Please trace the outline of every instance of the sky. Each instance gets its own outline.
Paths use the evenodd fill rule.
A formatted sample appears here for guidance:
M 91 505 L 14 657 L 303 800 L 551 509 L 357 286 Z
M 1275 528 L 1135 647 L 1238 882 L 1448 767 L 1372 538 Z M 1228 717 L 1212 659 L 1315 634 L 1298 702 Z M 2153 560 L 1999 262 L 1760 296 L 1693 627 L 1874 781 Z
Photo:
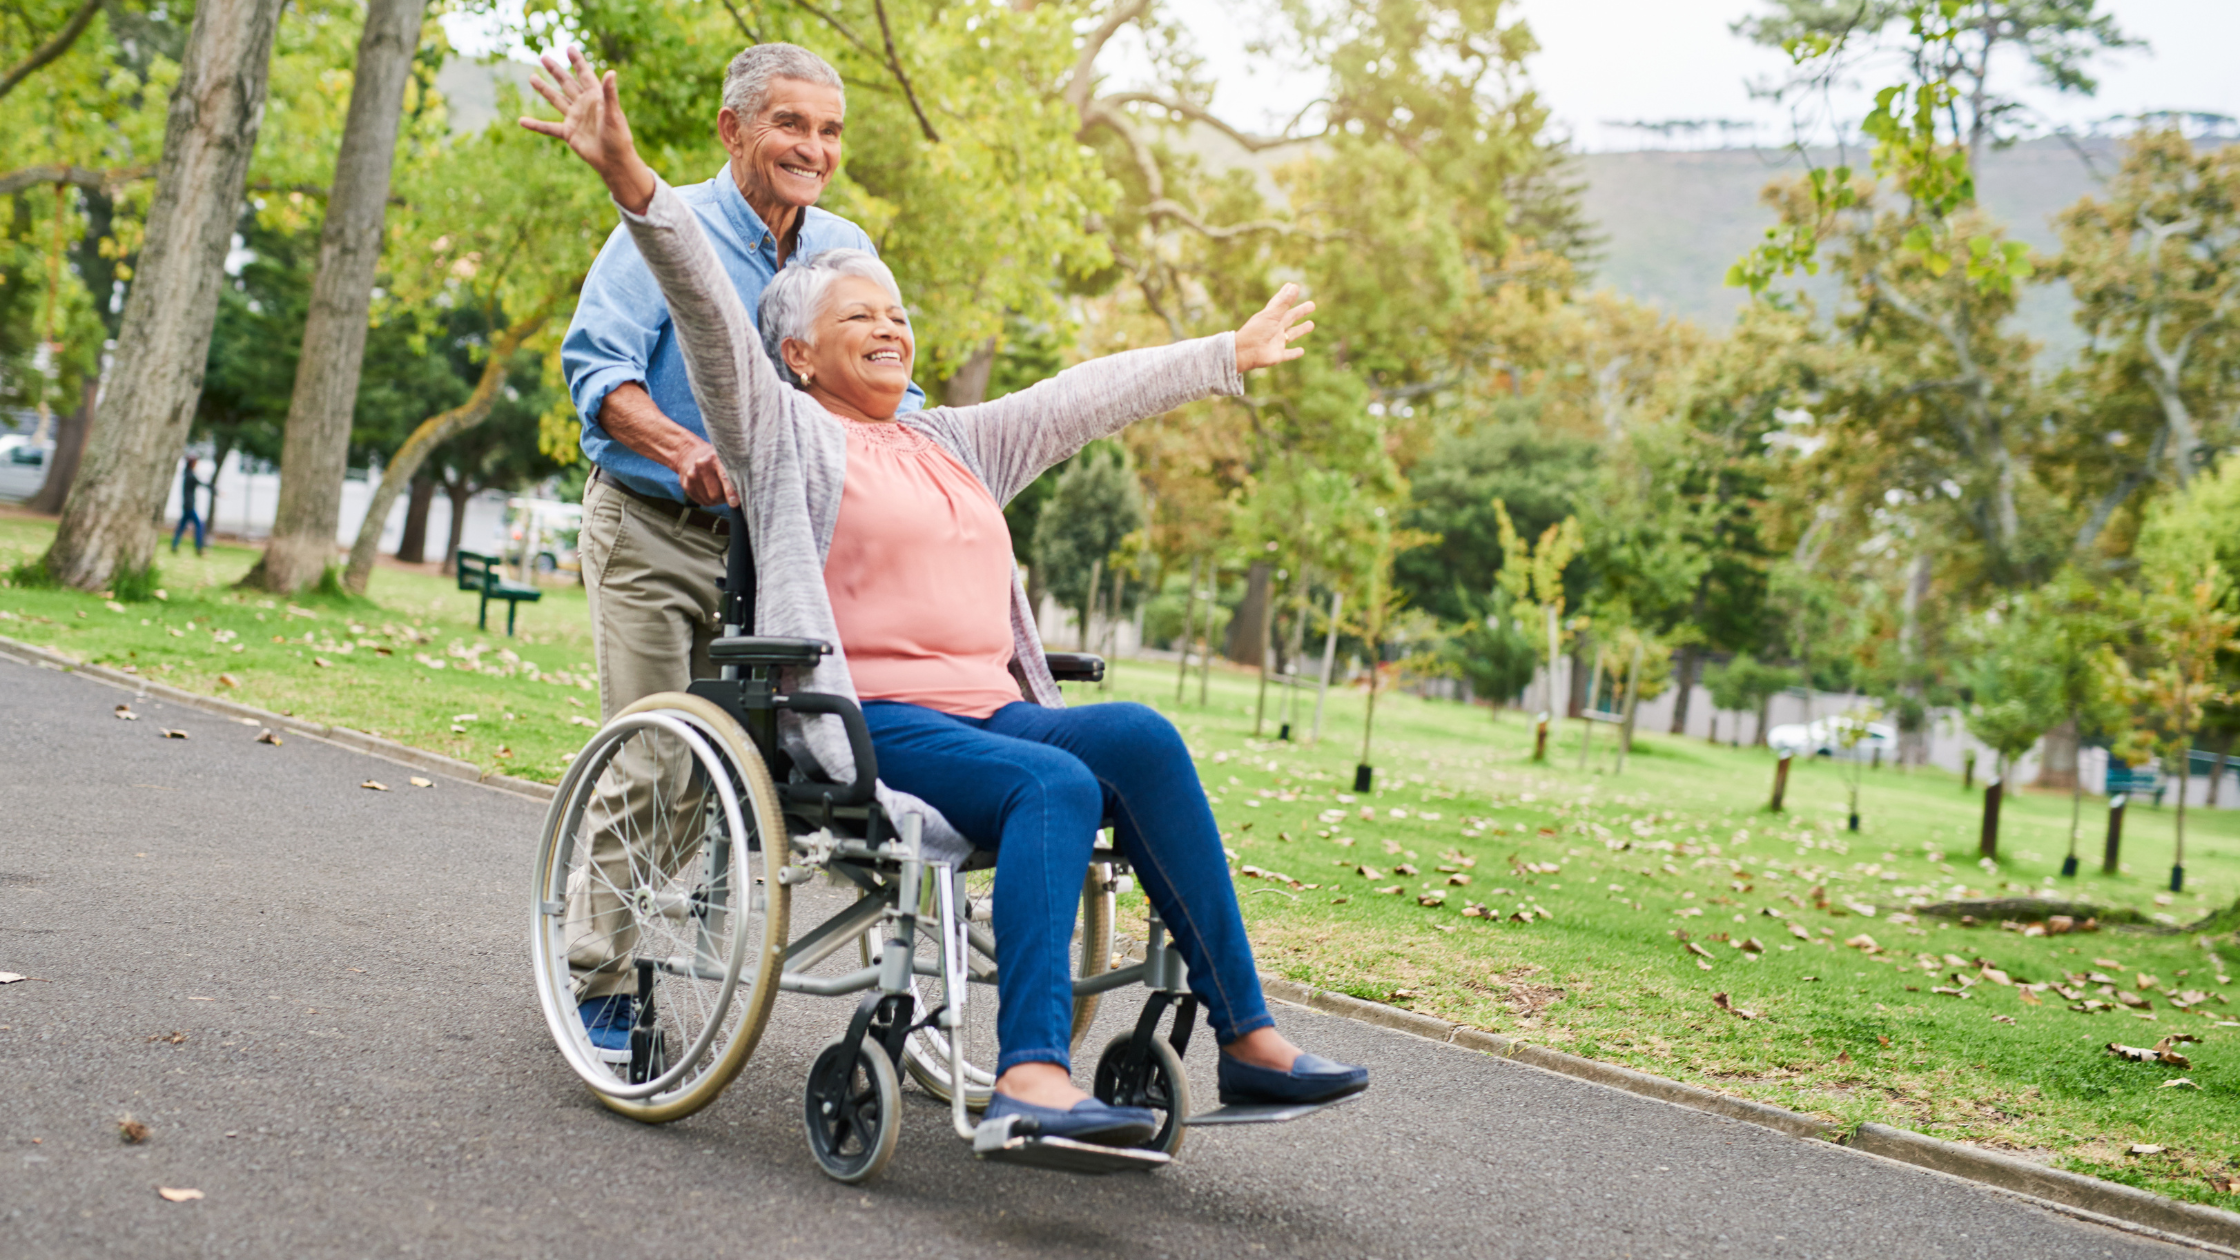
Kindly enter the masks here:
M 1664 146 L 1614 122 L 1721 118 L 1757 124 L 1744 142 L 1780 145 L 1792 135 L 1785 110 L 1750 98 L 1747 83 L 1779 71 L 1787 59 L 1729 32 L 1733 22 L 1764 9 L 1759 0 L 1518 0 L 1515 11 L 1529 25 L 1542 49 L 1526 63 L 1529 80 L 1578 149 L 1591 152 Z M 2240 116 L 2240 0 L 2102 0 L 2127 34 L 2146 40 L 2150 47 L 2106 56 L 2096 64 L 2102 87 L 2094 99 L 2061 98 L 2043 90 L 2024 93 L 2044 122 L 2081 128 L 2095 120 L 2153 110 L 2194 110 Z M 1258 71 L 1243 47 L 1254 32 L 1251 4 L 1224 3 L 1169 6 L 1190 27 L 1220 87 L 1215 104 L 1221 114 L 1270 130 L 1314 96 L 1312 77 Z M 1854 120 L 1860 111 L 1854 101 L 1843 108 Z
M 1730 33 L 1733 22 L 1763 9 L 1763 0 L 1511 0 L 1542 48 L 1525 66 L 1529 82 L 1550 109 L 1557 129 L 1581 152 L 1619 151 L 1671 145 L 1622 122 L 1722 119 L 1751 125 L 1725 133 L 1738 143 L 1783 145 L 1793 134 L 1784 109 L 1750 97 L 1747 83 L 1780 71 L 1786 58 Z M 2240 116 L 2240 0 L 2102 0 L 2122 28 L 2149 47 L 2103 56 L 2094 66 L 2102 85 L 2094 99 L 2063 98 L 2042 89 L 2023 92 L 2040 125 L 2085 128 L 2097 120 L 2155 110 L 2185 110 Z M 1317 77 L 1274 68 L 1244 50 L 1266 14 L 1265 0 L 1192 1 L 1164 6 L 1190 29 L 1217 85 L 1216 112 L 1254 130 L 1273 131 L 1315 97 Z M 444 20 L 462 51 L 481 52 L 491 44 L 476 16 L 454 14 Z M 1104 60 L 1117 82 L 1134 77 L 1145 63 L 1124 45 Z M 1838 103 L 1838 112 L 1856 122 L 1865 94 Z

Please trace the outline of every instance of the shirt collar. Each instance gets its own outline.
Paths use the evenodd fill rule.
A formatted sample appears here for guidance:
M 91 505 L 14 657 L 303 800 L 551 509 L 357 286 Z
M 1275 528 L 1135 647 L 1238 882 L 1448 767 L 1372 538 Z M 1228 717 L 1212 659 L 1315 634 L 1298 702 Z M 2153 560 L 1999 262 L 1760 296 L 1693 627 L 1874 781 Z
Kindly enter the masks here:
M 746 200 L 732 174 L 729 159 L 716 172 L 715 182 L 719 187 L 719 195 L 727 215 L 757 253 L 768 251 L 775 256 L 776 243 L 770 230 Z M 796 227 L 795 253 L 801 253 L 808 231 L 811 217 L 817 212 L 815 207 L 804 208 Z

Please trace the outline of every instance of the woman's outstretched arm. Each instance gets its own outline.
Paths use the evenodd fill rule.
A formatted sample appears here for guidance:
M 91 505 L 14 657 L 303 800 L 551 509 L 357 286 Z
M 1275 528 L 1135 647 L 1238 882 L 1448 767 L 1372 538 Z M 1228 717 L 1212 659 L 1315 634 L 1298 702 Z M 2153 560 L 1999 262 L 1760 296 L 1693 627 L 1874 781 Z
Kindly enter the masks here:
M 1298 286 L 1287 284 L 1236 332 L 1108 356 L 1080 364 L 1029 388 L 988 403 L 928 414 L 950 418 L 958 440 L 973 448 L 990 490 L 999 502 L 1007 501 L 1042 471 L 1078 451 L 1087 442 L 1176 407 L 1211 396 L 1242 394 L 1245 373 L 1301 357 L 1305 350 L 1290 344 L 1312 330 L 1314 303 L 1300 301 Z
M 736 477 L 750 468 L 748 430 L 752 418 L 780 413 L 794 393 L 771 368 L 743 302 L 727 279 L 698 219 L 639 155 L 617 96 L 615 72 L 594 76 L 577 48 L 568 48 L 566 68 L 545 57 L 543 65 L 552 80 L 533 76 L 533 87 L 564 116 L 557 122 L 522 117 L 522 127 L 563 141 L 604 179 L 667 302 L 710 441 Z

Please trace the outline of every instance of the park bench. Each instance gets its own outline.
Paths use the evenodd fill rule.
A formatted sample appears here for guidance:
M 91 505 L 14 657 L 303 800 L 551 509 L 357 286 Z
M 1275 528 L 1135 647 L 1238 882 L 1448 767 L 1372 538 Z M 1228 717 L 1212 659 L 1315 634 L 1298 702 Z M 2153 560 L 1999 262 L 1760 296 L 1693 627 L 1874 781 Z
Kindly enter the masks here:
M 2119 794 L 2131 797 L 2150 795 L 2155 805 L 2159 808 L 2165 785 L 2159 770 L 2151 765 L 2135 767 L 2129 766 L 2111 757 L 2105 776 L 2105 794 L 2111 797 Z
M 502 576 L 502 560 L 498 557 L 461 550 L 456 555 L 457 586 L 459 590 L 479 592 L 481 599 L 477 625 L 487 631 L 487 605 L 493 599 L 502 599 L 508 603 L 507 633 L 510 638 L 515 633 L 515 616 L 519 602 L 535 602 L 541 599 L 542 592 L 532 587 L 509 581 Z

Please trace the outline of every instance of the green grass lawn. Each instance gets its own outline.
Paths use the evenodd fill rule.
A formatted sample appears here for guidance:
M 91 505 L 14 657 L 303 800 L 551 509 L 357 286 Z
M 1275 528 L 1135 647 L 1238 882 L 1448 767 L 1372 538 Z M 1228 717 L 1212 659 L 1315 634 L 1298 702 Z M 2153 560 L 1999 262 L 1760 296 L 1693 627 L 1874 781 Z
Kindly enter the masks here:
M 1546 765 L 1531 764 L 1532 726 L 1520 715 L 1391 695 L 1379 699 L 1375 792 L 1351 793 L 1364 715 L 1360 693 L 1333 694 L 1319 746 L 1252 739 L 1255 680 L 1217 671 L 1206 707 L 1194 675 L 1178 708 L 1172 670 L 1125 664 L 1109 693 L 1069 686 L 1082 699 L 1137 699 L 1171 712 L 1190 740 L 1224 832 L 1263 969 L 1304 982 L 1845 1122 L 1877 1121 L 2056 1160 L 2057 1165 L 2232 1208 L 2240 1203 L 2209 1185 L 2240 1163 L 2240 1006 L 2225 1006 L 2230 968 L 2198 935 L 2152 921 L 2196 922 L 2240 891 L 2240 811 L 2191 811 L 2187 892 L 2163 902 L 2172 844 L 2172 812 L 2138 807 L 2127 821 L 2123 874 L 2097 874 L 2105 802 L 2085 800 L 2086 875 L 2060 879 L 2070 820 L 2068 794 L 2020 792 L 2005 802 L 1999 863 L 1987 870 L 1976 861 L 1981 797 L 1941 771 L 1865 770 L 1860 833 L 1848 832 L 1845 782 L 1826 760 L 1796 766 L 1784 815 L 1766 812 L 1772 754 L 1646 734 L 1619 775 L 1606 729 L 1582 774 L 1576 722 L 1565 726 Z M 1906 915 L 1909 903 L 2029 895 L 2040 889 L 2142 916 L 2141 927 L 2038 937 Z M 2179 1032 L 2199 1037 L 2188 1069 L 2121 1061 L 2105 1044 L 2148 1046 Z M 2063 986 L 2111 1008 L 2083 1014 L 2056 990 L 2025 991 L 2023 983 Z M 2149 1004 L 2137 1014 L 2103 997 L 2094 974 Z M 2170 1002 L 2190 989 L 2210 993 L 2190 1015 Z M 2228 923 L 2213 947 L 2240 958 Z M 2162 1145 L 2164 1153 L 2129 1156 L 2132 1144 Z
M 1253 739 L 1254 678 L 1216 669 L 1205 706 L 1194 673 L 1178 706 L 1172 667 L 1119 663 L 1110 691 L 1069 684 L 1073 700 L 1137 699 L 1171 713 L 1189 739 L 1234 858 L 1243 904 L 1264 969 L 1312 984 L 1850 1123 L 1874 1120 L 2053 1159 L 2062 1166 L 2234 1208 L 2209 1182 L 2240 1167 L 2240 1008 L 2223 1004 L 2235 936 L 2178 931 L 2240 894 L 2240 812 L 2195 810 L 2189 821 L 2188 891 L 2166 904 L 2157 898 L 2171 860 L 2172 812 L 2141 807 L 2128 820 L 2124 874 L 2097 874 L 2103 804 L 2086 801 L 2086 875 L 2063 881 L 2069 798 L 2023 791 L 2006 802 L 2000 863 L 1988 870 L 1975 861 L 1980 799 L 1943 772 L 1866 771 L 1860 833 L 1846 831 L 1845 785 L 1827 762 L 1798 765 L 1783 816 L 1765 812 L 1771 755 L 1646 734 L 1617 775 L 1605 730 L 1588 771 L 1578 770 L 1578 725 L 1563 730 L 1546 765 L 1530 763 L 1531 727 L 1520 716 L 1391 694 L 1379 700 L 1375 792 L 1350 792 L 1364 714 L 1359 691 L 1332 692 L 1319 745 Z M 558 585 L 522 613 L 518 639 L 475 628 L 475 597 L 420 573 L 378 569 L 369 599 L 279 601 L 231 589 L 256 553 L 220 545 L 204 560 L 163 555 L 164 600 L 128 605 L 74 592 L 0 588 L 0 633 L 200 691 L 387 736 L 527 778 L 554 781 L 598 710 L 581 590 Z M 2145 925 L 2045 937 L 1903 915 L 1912 902 L 2026 895 L 2042 888 L 2143 917 Z M 0 572 L 46 547 L 50 521 L 0 515 Z M 2191 1068 L 2124 1062 L 2104 1051 L 2109 1041 L 2140 1047 L 2184 1032 Z M 2101 984 L 2149 1003 L 2080 1013 L 2051 984 L 2103 1003 Z M 2209 993 L 2191 1014 L 2171 1002 L 2190 989 Z
M 214 543 L 205 557 L 159 551 L 161 599 L 128 605 L 69 590 L 0 588 L 0 633 L 186 689 L 221 695 L 266 709 L 377 734 L 476 763 L 486 769 L 551 783 L 597 719 L 599 710 L 590 633 L 581 587 L 553 583 L 538 603 L 520 605 L 516 638 L 503 633 L 504 604 L 492 602 L 490 632 L 476 628 L 478 595 L 456 589 L 452 580 L 384 566 L 375 570 L 366 599 L 338 600 L 306 595 L 291 601 L 232 589 L 261 553 L 250 547 Z M 53 534 L 51 519 L 0 514 L 0 575 L 44 552 Z

